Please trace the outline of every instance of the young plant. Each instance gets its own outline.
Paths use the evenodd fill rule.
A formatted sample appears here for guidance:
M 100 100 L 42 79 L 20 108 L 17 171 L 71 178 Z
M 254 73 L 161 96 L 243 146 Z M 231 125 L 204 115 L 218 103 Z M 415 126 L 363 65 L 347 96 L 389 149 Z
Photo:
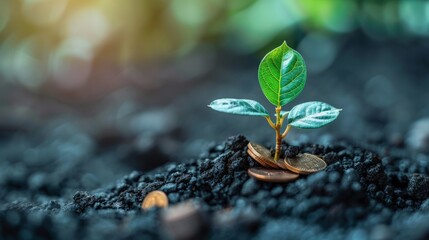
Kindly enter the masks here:
M 303 129 L 314 129 L 322 127 L 328 124 L 337 118 L 341 110 L 322 102 L 308 102 L 295 106 L 289 111 L 282 111 L 282 107 L 296 98 L 301 92 L 305 85 L 307 72 L 305 63 L 301 55 L 296 51 L 284 43 L 270 52 L 263 58 L 259 66 L 258 73 L 259 84 L 265 96 L 275 107 L 275 122 L 272 121 L 268 112 L 261 104 L 253 100 L 225 98 L 216 100 L 211 103 L 209 107 L 217 111 L 234 114 L 253 116 L 261 116 L 265 118 L 271 127 L 275 130 L 276 136 L 276 143 L 274 160 L 278 161 L 280 153 L 282 139 L 286 137 L 292 127 Z M 285 120 L 287 125 L 284 131 L 281 132 Z

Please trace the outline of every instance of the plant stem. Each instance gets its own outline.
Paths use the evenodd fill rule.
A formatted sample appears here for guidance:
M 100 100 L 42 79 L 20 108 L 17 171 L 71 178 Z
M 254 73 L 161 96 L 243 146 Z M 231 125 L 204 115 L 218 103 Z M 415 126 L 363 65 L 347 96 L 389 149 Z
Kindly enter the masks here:
M 276 143 L 274 161 L 276 162 L 278 161 L 280 154 L 281 145 L 282 139 L 282 135 L 280 132 L 280 131 L 282 124 L 282 120 L 280 114 L 281 110 L 281 106 L 277 107 L 276 106 L 275 112 L 276 110 L 276 121 L 275 128 L 274 128 L 276 132 Z
M 285 130 L 281 136 L 283 137 L 281 138 L 285 138 L 291 129 L 292 127 L 289 125 L 288 125 Z
M 265 118 L 271 127 L 274 129 L 276 128 L 276 126 L 272 121 L 269 116 L 266 116 Z

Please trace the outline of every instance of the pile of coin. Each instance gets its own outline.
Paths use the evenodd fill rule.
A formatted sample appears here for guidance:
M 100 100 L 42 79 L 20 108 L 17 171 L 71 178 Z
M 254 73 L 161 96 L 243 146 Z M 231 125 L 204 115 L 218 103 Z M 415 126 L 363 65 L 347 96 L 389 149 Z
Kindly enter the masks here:
M 251 168 L 248 170 L 248 174 L 258 180 L 270 182 L 288 182 L 294 180 L 299 177 L 300 174 L 309 174 L 321 171 L 327 166 L 326 162 L 322 159 L 314 155 L 306 153 L 297 155 L 296 157 L 292 158 L 287 157 L 283 159 L 279 159 L 276 163 L 273 158 L 270 150 L 256 143 L 249 142 L 247 153 L 257 162 L 265 168 Z

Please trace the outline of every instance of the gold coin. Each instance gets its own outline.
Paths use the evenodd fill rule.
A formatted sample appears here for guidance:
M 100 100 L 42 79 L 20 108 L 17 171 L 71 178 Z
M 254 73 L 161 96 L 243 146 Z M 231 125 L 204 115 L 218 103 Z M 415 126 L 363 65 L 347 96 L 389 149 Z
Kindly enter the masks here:
M 258 167 L 259 168 L 249 168 L 248 170 L 248 174 L 252 177 L 258 180 L 268 182 L 275 182 L 280 183 L 289 182 L 298 178 L 299 176 L 300 175 L 286 170 L 274 169 L 270 169 Z
M 168 203 L 169 204 L 167 195 L 163 192 L 158 190 L 154 191 L 153 191 L 148 194 L 147 195 L 143 201 L 141 207 L 145 210 L 149 209 L 153 207 L 157 207 L 162 208 L 168 207 Z
M 285 168 L 295 173 L 302 174 L 308 174 L 318 172 L 326 168 L 327 164 L 324 160 L 314 155 L 305 153 L 304 154 L 300 154 L 297 156 L 293 158 L 285 158 L 285 159 L 278 162 L 279 166 L 283 168 Z
M 248 153 L 252 158 L 263 166 L 265 167 L 278 169 L 279 167 L 274 161 L 274 159 L 271 154 L 270 150 L 258 144 L 249 142 L 248 147 Z

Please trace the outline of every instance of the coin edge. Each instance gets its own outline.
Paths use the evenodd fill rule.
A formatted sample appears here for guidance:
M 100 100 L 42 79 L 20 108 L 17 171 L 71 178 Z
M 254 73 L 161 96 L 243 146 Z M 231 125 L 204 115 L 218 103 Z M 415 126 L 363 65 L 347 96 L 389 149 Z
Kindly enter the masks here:
M 321 158 L 315 155 L 307 153 L 303 153 L 299 155 L 310 155 L 317 158 L 321 160 L 325 165 L 322 169 L 313 171 L 309 171 L 301 170 L 295 167 L 294 167 L 287 162 L 286 159 L 291 159 L 286 157 L 282 160 L 285 165 L 288 169 L 289 170 L 295 173 L 306 175 L 319 172 L 323 170 L 327 167 L 327 163 Z
M 279 167 L 276 163 L 276 162 L 270 160 L 264 161 L 263 161 L 264 157 L 257 151 L 256 150 L 252 145 L 253 144 L 255 144 L 259 146 L 268 150 L 269 152 L 268 148 L 267 148 L 262 145 L 256 143 L 250 142 L 248 144 L 248 150 L 250 150 L 255 156 L 259 158 L 260 161 L 262 161 L 267 165 L 272 168 L 277 169 L 283 169 Z
M 296 175 L 294 178 L 286 180 L 279 180 L 271 181 L 267 181 L 267 178 L 260 178 L 256 177 L 259 175 L 262 176 L 259 174 L 251 172 L 251 169 L 262 168 L 260 167 L 253 167 L 255 168 L 250 168 L 247 170 L 248 174 L 249 175 L 253 178 L 260 181 L 266 182 L 281 183 L 285 183 L 290 182 L 299 178 L 299 174 L 292 172 L 290 172 L 291 174 Z M 286 171 L 288 170 L 280 169 L 269 169 L 268 170 L 282 171 Z

